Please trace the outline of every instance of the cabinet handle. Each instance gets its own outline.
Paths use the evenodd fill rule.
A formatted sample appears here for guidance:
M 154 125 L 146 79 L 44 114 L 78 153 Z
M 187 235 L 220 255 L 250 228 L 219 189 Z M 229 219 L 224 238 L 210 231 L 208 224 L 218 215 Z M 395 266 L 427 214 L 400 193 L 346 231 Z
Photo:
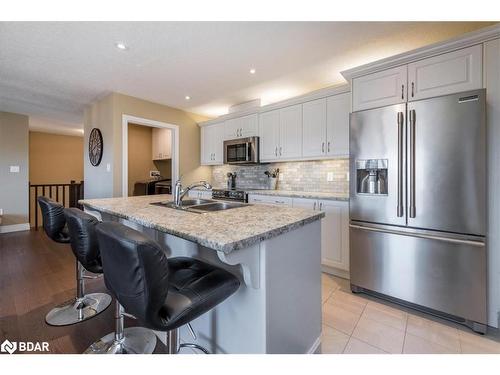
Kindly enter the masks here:
M 279 151 L 280 157 L 282 154 L 282 148 L 280 145 Z
M 401 99 L 404 100 L 404 84 L 402 85 L 401 94 Z
M 327 146 L 327 152 L 330 153 L 330 141 L 328 141 Z
M 313 210 L 317 210 L 316 209 L 317 202 L 314 202 L 313 209 Z
M 242 128 L 240 128 L 240 136 L 242 136 Z
M 322 210 L 322 206 L 323 204 L 321 201 L 319 207 L 320 212 Z
M 414 82 L 412 82 L 412 97 L 414 97 Z
M 325 144 L 326 143 L 322 142 L 322 153 L 326 152 L 325 151 Z
M 277 152 L 278 148 L 276 145 L 275 152 L 275 156 L 277 156 Z

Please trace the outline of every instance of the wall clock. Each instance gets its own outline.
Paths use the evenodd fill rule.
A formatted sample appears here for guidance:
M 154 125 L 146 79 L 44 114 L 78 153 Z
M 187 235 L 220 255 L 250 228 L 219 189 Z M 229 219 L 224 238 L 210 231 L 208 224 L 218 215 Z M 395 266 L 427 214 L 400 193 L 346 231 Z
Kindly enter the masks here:
M 101 132 L 98 128 L 92 128 L 89 139 L 89 160 L 93 166 L 98 166 L 101 162 L 103 151 L 103 140 Z

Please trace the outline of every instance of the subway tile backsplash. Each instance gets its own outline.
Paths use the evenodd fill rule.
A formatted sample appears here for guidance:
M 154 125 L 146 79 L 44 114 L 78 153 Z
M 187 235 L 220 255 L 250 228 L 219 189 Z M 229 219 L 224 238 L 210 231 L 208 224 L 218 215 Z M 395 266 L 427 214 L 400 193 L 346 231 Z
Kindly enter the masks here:
M 268 170 L 279 169 L 283 179 L 278 181 L 277 189 L 284 190 L 301 191 L 324 192 L 335 193 L 341 195 L 348 195 L 348 183 L 349 159 L 336 159 L 332 160 L 291 162 L 274 163 L 251 166 L 247 166 L 225 165 L 212 167 L 212 183 L 215 188 L 227 188 L 227 172 L 236 172 L 237 176 L 236 181 L 236 187 L 243 189 L 265 189 L 269 188 L 268 179 L 264 172 Z M 327 175 L 330 171 L 333 175 L 333 181 L 327 181 Z

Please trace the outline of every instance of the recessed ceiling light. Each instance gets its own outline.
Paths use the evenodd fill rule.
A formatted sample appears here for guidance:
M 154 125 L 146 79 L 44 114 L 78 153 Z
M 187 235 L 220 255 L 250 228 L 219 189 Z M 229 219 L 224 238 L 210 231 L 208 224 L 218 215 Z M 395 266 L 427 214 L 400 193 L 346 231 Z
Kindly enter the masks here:
M 256 69 L 252 68 L 252 70 L 251 68 L 249 72 L 251 73 L 249 74 L 255 74 L 256 73 Z
M 192 98 L 190 96 L 186 95 L 185 98 L 186 100 L 190 100 Z
M 116 48 L 117 48 L 121 50 L 127 50 L 128 48 L 128 46 L 122 42 L 116 42 L 115 44 Z

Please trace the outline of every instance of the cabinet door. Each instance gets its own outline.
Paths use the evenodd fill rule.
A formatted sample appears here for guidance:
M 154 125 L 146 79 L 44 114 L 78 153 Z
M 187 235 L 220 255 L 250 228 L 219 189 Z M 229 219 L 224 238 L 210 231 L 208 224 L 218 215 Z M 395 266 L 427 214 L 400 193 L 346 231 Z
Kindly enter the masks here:
M 302 155 L 302 104 L 292 106 L 280 109 L 280 140 L 278 154 L 279 158 L 287 159 L 300 158 Z
M 248 198 L 249 203 L 256 204 L 265 204 L 279 206 L 287 206 L 292 207 L 293 203 L 293 199 L 289 197 L 272 196 L 258 195 L 254 195 L 250 194 Z
M 260 157 L 261 161 L 271 161 L 279 159 L 278 153 L 280 126 L 280 110 L 275 110 L 259 114 L 259 128 L 260 140 L 259 138 Z
M 353 112 L 366 109 L 379 107 L 406 102 L 407 98 L 407 65 L 394 68 L 352 79 L 352 107 Z
M 201 165 L 210 165 L 213 161 L 213 144 L 214 130 L 213 126 L 205 126 L 201 128 L 201 138 L 200 136 L 201 144 Z
M 157 128 L 152 128 L 152 160 L 156 160 L 160 159 L 160 148 L 161 148 L 160 144 L 159 129 Z
M 227 120 L 224 122 L 225 132 L 225 139 L 228 140 L 239 138 L 240 120 L 239 118 L 235 118 L 233 119 Z
M 349 156 L 349 123 L 350 101 L 350 92 L 338 95 L 327 98 L 327 145 L 326 149 L 327 155 L 334 156 Z
M 349 205 L 345 202 L 341 202 L 324 200 L 320 200 L 319 203 L 320 210 L 324 211 L 326 216 L 322 219 L 321 238 L 322 248 L 321 246 L 322 264 L 331 267 L 344 270 L 349 270 L 348 235 L 348 213 L 347 207 Z
M 482 88 L 482 45 L 478 45 L 425 59 L 408 65 L 408 100 L 415 100 L 444 95 Z
M 258 116 L 257 114 L 254 114 L 250 115 L 239 118 L 239 125 L 240 123 L 239 132 L 239 137 L 250 137 L 257 136 L 258 134 Z
M 326 149 L 326 98 L 315 100 L 303 104 L 303 122 L 302 153 L 303 157 L 313 157 L 325 155 Z
M 313 210 L 319 209 L 318 201 L 316 199 L 298 198 L 293 198 L 293 207 L 302 208 Z
M 213 165 L 223 165 L 223 151 L 224 153 L 223 144 L 225 135 L 225 131 L 224 124 L 217 124 L 212 126 L 213 128 L 212 146 L 213 156 Z

